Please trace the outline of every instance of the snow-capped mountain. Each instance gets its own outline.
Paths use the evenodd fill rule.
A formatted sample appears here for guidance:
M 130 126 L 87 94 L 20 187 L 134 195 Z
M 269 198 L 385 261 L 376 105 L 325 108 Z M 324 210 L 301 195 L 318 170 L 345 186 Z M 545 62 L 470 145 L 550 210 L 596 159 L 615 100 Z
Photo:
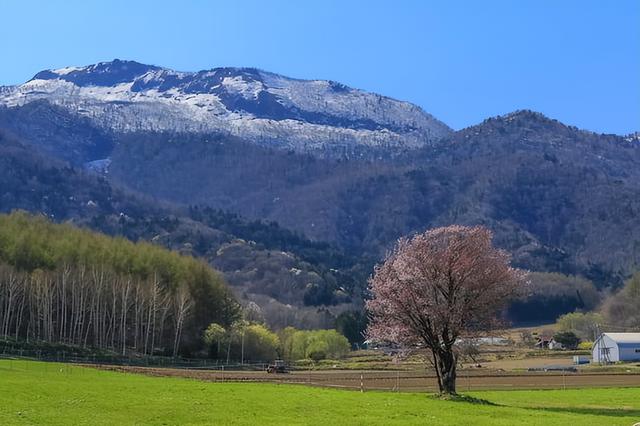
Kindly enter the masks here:
M 2 88 L 0 92 L 0 104 L 10 108 L 17 107 L 39 100 L 44 100 L 91 120 L 101 128 L 121 132 L 142 131 L 219 132 L 236 136 L 256 143 L 307 152 L 339 152 L 361 147 L 418 148 L 452 132 L 446 125 L 412 104 L 351 88 L 332 81 L 318 80 L 298 80 L 251 68 L 221 68 L 197 72 L 180 72 L 130 61 L 114 60 L 84 67 L 73 67 L 43 71 L 22 85 Z

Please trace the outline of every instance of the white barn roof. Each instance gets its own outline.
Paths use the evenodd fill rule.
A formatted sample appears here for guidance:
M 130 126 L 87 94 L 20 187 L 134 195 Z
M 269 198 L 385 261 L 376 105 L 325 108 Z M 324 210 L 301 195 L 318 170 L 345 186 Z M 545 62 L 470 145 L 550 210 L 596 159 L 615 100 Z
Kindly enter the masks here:
M 638 333 L 602 333 L 607 336 L 617 343 L 640 343 L 640 332 Z

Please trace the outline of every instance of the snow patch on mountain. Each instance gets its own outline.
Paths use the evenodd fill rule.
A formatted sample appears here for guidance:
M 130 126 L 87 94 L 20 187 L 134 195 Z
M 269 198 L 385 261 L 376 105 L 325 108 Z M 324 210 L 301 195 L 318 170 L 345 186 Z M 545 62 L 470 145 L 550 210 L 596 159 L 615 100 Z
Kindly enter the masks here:
M 69 67 L 41 72 L 22 85 L 0 89 L 0 106 L 17 107 L 39 100 L 45 100 L 91 120 L 102 128 L 123 132 L 142 131 L 216 132 L 231 134 L 256 143 L 307 152 L 345 150 L 356 147 L 417 148 L 443 137 L 451 131 L 447 126 L 413 104 L 350 88 L 336 82 L 321 80 L 299 80 L 250 68 L 220 68 L 198 72 L 180 72 L 130 61 L 116 60 L 83 67 Z
M 54 70 L 53 72 L 59 75 L 65 75 L 75 71 L 79 71 L 82 69 L 79 67 L 64 67 L 66 68 L 62 68 Z
M 85 163 L 85 168 L 90 171 L 101 174 L 107 174 L 110 164 L 111 166 L 111 161 L 110 157 L 105 159 L 96 160 Z

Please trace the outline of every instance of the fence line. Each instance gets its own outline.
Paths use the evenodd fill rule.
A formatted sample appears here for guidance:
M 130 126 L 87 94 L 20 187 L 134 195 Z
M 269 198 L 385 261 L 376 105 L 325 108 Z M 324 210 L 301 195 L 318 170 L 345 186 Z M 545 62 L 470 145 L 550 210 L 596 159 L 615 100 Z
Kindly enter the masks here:
M 111 355 L 83 355 L 62 350 L 56 351 L 28 350 L 4 345 L 0 350 L 0 358 L 24 358 L 46 362 L 125 366 L 142 367 L 155 367 L 210 370 L 220 370 L 225 368 L 229 370 L 237 370 L 260 371 L 265 369 L 269 363 L 265 361 L 243 362 L 235 361 L 228 363 L 216 360 L 201 358 L 191 358 L 151 356 L 138 357 Z

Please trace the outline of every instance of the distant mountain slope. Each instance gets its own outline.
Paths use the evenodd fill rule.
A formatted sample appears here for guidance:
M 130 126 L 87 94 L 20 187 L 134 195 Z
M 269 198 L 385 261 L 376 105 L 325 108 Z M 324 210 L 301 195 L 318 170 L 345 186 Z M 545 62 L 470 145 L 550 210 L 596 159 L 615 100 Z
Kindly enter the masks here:
M 0 105 L 0 129 L 8 130 L 12 134 L 19 136 L 21 142 L 32 145 L 41 151 L 55 158 L 67 161 L 73 165 L 80 166 L 91 161 L 104 159 L 110 155 L 116 142 L 116 137 L 114 132 L 98 128 L 89 118 L 79 116 L 62 107 L 54 105 L 45 100 L 37 100 L 20 107 L 8 108 Z
M 27 83 L 0 91 L 0 105 L 13 108 L 44 100 L 77 116 L 87 118 L 101 130 L 124 132 L 141 131 L 221 132 L 263 145 L 280 147 L 323 155 L 342 155 L 350 153 L 361 146 L 398 149 L 421 147 L 450 133 L 450 128 L 415 105 L 347 87 L 336 82 L 321 80 L 298 80 L 251 68 L 221 68 L 197 72 L 180 72 L 130 61 L 115 60 L 88 66 L 42 71 Z
M 132 214 L 140 214 L 140 205 L 120 191 L 114 191 L 110 183 L 102 177 L 90 176 L 71 167 L 66 163 L 57 159 L 47 158 L 0 131 L 0 212 L 9 212 L 15 209 L 21 209 L 34 212 L 39 212 L 54 220 L 65 220 L 71 218 L 86 218 L 98 213 L 111 215 L 126 211 Z M 151 213 L 156 210 L 145 206 L 144 211 Z
M 498 243 L 514 252 L 519 265 L 534 269 L 584 274 L 603 284 L 617 283 L 640 264 L 640 144 L 618 136 L 593 134 L 569 127 L 536 113 L 523 111 L 488 120 L 481 124 L 455 133 L 435 146 L 416 151 L 409 156 L 389 161 L 349 161 L 319 160 L 308 156 L 265 149 L 221 136 L 208 136 L 205 141 L 192 135 L 143 134 L 122 139 L 113 152 L 109 177 L 142 192 L 181 203 L 196 203 L 231 209 L 252 217 L 272 219 L 316 239 L 333 241 L 354 253 L 370 253 L 380 256 L 397 237 L 429 227 L 454 223 L 481 223 L 495 229 Z
M 59 222 L 67 221 L 112 235 L 123 236 L 134 241 L 143 240 L 151 241 L 182 253 L 202 257 L 222 273 L 242 304 L 257 302 L 261 308 L 261 314 L 272 326 L 281 327 L 292 325 L 299 327 L 332 327 L 336 314 L 358 305 L 366 272 L 359 270 L 359 260 L 345 256 L 341 251 L 327 244 L 315 243 L 273 224 L 245 220 L 238 216 L 204 208 L 182 209 L 118 189 L 104 178 L 75 169 L 61 161 L 46 158 L 33 149 L 0 132 L 0 212 L 6 213 L 18 209 L 39 213 Z

